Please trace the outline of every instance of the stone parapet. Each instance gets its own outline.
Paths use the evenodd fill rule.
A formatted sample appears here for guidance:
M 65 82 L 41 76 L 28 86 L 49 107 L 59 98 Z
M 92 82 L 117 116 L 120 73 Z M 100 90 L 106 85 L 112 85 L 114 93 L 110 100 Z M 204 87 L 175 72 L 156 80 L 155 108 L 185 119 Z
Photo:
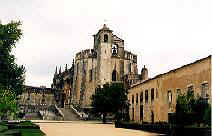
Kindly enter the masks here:
M 97 54 L 95 50 L 93 49 L 85 49 L 87 50 L 82 50 L 82 51 L 77 53 L 75 59 L 77 60 L 89 58 L 96 58 L 97 56 Z
M 137 63 L 137 55 L 134 54 L 130 52 L 125 50 L 124 53 L 124 59 L 132 60 L 134 63 Z

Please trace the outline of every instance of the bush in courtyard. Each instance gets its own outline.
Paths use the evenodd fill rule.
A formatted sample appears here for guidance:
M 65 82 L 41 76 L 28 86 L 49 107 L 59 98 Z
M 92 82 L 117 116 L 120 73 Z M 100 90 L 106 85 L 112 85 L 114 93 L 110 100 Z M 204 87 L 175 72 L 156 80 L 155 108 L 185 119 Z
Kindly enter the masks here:
M 198 96 L 195 98 L 193 94 L 193 93 L 188 91 L 186 94 L 181 94 L 183 95 L 178 96 L 177 100 L 176 111 L 176 123 L 178 126 L 182 126 L 191 125 L 195 123 L 199 123 L 198 124 L 202 123 L 210 125 L 211 119 L 211 108 L 210 104 L 209 104 L 203 99 Z
M 106 123 L 106 116 L 110 113 L 115 114 L 116 121 L 117 120 L 123 119 L 126 115 L 126 112 L 128 115 L 127 108 L 129 106 L 127 96 L 127 91 L 128 90 L 124 89 L 124 85 L 121 83 L 113 83 L 111 84 L 106 84 L 101 87 L 100 86 L 96 88 L 95 92 L 96 93 L 92 95 L 91 100 L 92 100 L 91 105 L 93 108 L 93 113 L 102 115 L 103 117 L 103 123 Z

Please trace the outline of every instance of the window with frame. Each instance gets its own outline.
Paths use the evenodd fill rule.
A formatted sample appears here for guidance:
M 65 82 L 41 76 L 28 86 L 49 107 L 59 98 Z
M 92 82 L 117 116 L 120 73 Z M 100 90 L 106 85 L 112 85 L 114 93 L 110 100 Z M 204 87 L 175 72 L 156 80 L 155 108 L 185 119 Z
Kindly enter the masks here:
M 168 92 L 168 108 L 170 109 L 171 108 L 172 100 L 172 93 L 170 89 Z
M 177 96 L 181 95 L 181 89 L 177 89 L 176 92 L 177 92 Z
M 130 74 L 131 72 L 131 63 L 129 63 L 128 68 Z
M 134 103 L 134 95 L 132 95 L 132 106 Z
M 154 101 L 154 88 L 152 88 L 151 91 L 151 101 Z
M 141 105 L 140 108 L 140 121 L 144 120 L 143 119 L 143 105 Z
M 117 55 L 118 51 L 118 45 L 114 44 L 113 46 L 112 44 L 112 55 Z
M 172 103 L 172 93 L 170 89 L 168 92 L 168 102 L 171 103 Z
M 134 116 L 135 111 L 134 110 L 134 106 L 132 109 L 132 121 L 134 121 L 134 118 L 135 114 Z
M 209 87 L 208 83 L 205 83 L 201 84 L 201 97 L 204 98 L 208 98 L 209 96 L 208 92 L 209 88 Z
M 148 103 L 148 90 L 145 90 L 145 103 Z
M 141 92 L 140 97 L 140 105 L 143 105 L 143 92 Z
M 108 35 L 106 34 L 104 34 L 104 42 L 108 42 Z
M 191 93 L 193 96 L 194 94 L 194 86 L 192 85 L 188 87 L 187 91 Z

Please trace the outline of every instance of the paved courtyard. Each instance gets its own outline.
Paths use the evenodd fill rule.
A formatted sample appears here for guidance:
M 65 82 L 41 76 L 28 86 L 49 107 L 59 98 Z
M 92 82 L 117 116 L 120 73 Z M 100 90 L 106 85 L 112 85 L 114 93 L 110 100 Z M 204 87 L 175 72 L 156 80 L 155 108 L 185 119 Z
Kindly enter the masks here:
M 48 121 L 50 122 L 46 122 L 36 123 L 39 124 L 42 131 L 48 135 L 46 136 L 156 136 L 159 134 L 144 132 L 145 131 L 136 130 L 124 129 L 120 128 L 116 128 L 115 129 L 114 124 L 102 124 L 99 122 L 86 122 L 80 121 L 62 122 L 54 122 Z

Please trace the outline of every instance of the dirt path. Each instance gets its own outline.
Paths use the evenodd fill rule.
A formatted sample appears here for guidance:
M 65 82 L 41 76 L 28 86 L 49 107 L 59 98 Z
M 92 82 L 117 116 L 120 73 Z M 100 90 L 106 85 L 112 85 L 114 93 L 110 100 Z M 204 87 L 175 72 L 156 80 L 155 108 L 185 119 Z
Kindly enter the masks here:
M 42 131 L 48 135 L 46 136 L 156 136 L 157 134 L 145 132 L 144 131 L 125 129 L 119 128 L 115 128 L 113 124 L 102 124 L 95 122 L 87 122 L 79 121 L 75 121 L 73 122 L 69 122 L 57 123 L 53 122 L 45 123 L 36 123 L 39 124 Z

